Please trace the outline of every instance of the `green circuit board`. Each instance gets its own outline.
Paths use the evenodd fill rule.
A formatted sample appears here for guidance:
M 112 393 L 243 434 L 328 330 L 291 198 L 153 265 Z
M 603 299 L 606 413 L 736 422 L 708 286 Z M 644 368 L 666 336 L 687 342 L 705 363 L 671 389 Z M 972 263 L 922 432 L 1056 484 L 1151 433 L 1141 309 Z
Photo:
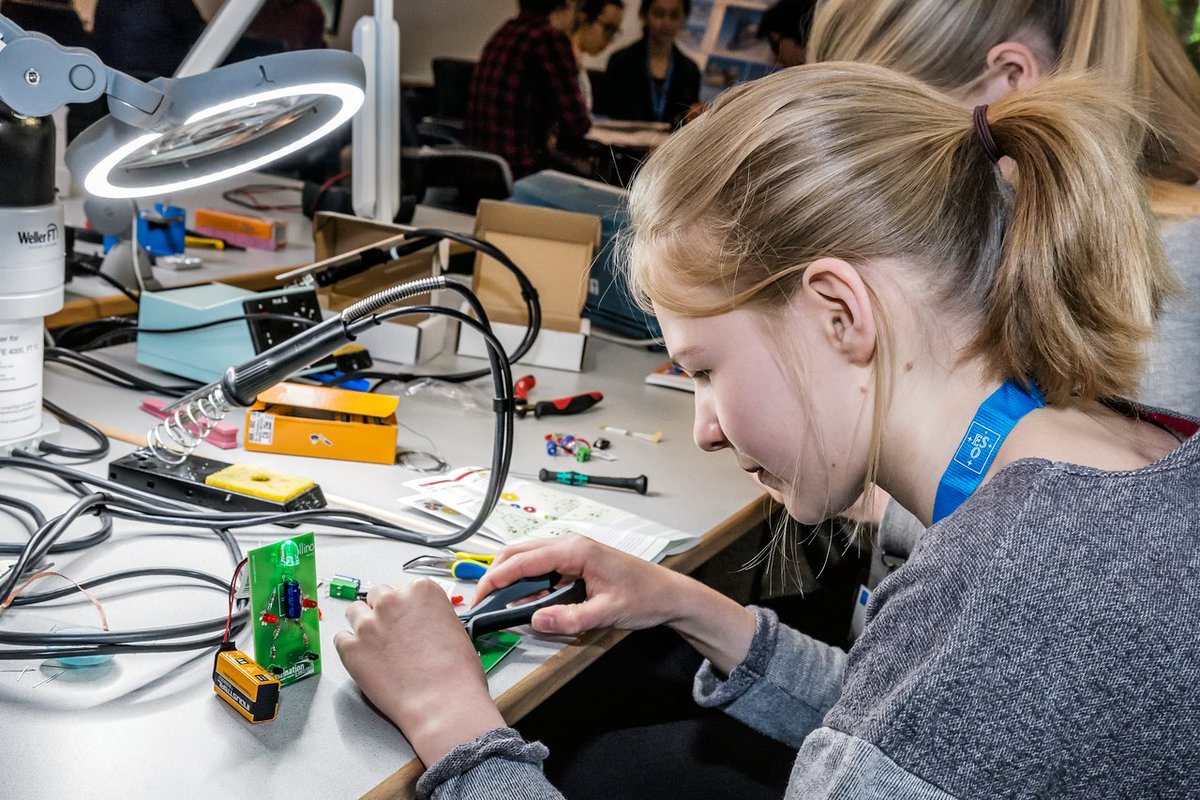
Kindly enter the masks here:
M 280 680 L 281 687 L 321 672 L 319 621 L 314 535 L 309 531 L 248 552 L 251 620 L 254 634 L 255 660 Z
M 493 667 L 513 650 L 523 637 L 519 635 L 508 631 L 500 631 L 475 638 L 474 644 L 483 666 L 485 673 L 490 672 Z

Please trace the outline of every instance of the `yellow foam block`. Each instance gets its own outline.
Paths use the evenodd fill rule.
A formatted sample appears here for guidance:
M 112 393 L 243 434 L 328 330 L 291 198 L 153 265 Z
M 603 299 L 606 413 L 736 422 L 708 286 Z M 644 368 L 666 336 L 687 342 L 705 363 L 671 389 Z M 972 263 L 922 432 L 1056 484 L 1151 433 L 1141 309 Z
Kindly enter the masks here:
M 208 485 L 279 502 L 285 502 L 314 486 L 314 482 L 308 478 L 282 473 L 266 468 L 249 465 L 232 465 L 206 477 L 204 482 Z

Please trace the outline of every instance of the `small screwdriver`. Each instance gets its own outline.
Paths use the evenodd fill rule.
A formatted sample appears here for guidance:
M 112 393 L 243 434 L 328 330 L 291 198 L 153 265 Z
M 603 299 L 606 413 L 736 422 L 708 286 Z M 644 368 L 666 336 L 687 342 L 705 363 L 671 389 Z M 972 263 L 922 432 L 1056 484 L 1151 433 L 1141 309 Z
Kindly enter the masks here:
M 541 468 L 538 475 L 539 480 L 543 482 L 556 482 L 573 486 L 592 485 L 633 490 L 639 494 L 646 495 L 648 488 L 648 480 L 645 474 L 640 475 L 635 478 L 623 478 L 595 476 L 573 471 L 553 471 Z

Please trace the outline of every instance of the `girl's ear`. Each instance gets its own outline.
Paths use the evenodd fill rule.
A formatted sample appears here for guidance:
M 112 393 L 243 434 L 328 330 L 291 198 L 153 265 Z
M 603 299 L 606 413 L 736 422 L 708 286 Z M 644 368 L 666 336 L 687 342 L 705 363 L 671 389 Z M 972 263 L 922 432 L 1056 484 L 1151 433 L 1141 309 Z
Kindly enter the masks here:
M 1032 48 L 1020 41 L 1010 40 L 995 45 L 988 51 L 984 73 L 975 91 L 971 92 L 968 104 L 992 103 L 1011 91 L 1027 88 L 1041 79 L 1044 71 Z
M 816 313 L 823 337 L 832 348 L 854 366 L 867 366 L 875 356 L 877 327 L 870 293 L 857 268 L 842 259 L 826 257 L 813 262 L 805 271 L 801 291 L 806 313 Z

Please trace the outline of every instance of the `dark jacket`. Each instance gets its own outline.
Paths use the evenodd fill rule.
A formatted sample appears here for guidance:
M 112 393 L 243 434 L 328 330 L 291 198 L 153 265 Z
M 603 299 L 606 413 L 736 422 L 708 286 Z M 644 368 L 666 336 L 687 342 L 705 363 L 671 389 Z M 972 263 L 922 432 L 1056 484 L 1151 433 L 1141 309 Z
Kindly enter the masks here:
M 616 119 L 652 121 L 665 121 L 674 124 L 680 123 L 690 107 L 699 101 L 701 74 L 699 67 L 677 47 L 672 48 L 673 65 L 665 112 L 661 120 L 655 115 L 651 94 L 651 80 L 649 74 L 647 41 L 643 38 L 612 55 L 609 59 L 602 86 L 596 93 L 595 112 Z
M 137 77 L 168 76 L 173 74 L 205 28 L 205 21 L 191 0 L 101 0 L 96 4 L 92 35 L 96 52 L 106 65 L 121 71 L 132 73 Z
M 466 143 L 472 147 L 500 155 L 508 161 L 515 179 L 552 166 L 549 138 L 553 131 L 558 137 L 581 138 L 590 128 L 591 120 L 579 86 L 578 69 L 568 36 L 552 27 L 545 16 L 525 12 L 501 26 L 485 46 L 470 83 L 465 133 Z

